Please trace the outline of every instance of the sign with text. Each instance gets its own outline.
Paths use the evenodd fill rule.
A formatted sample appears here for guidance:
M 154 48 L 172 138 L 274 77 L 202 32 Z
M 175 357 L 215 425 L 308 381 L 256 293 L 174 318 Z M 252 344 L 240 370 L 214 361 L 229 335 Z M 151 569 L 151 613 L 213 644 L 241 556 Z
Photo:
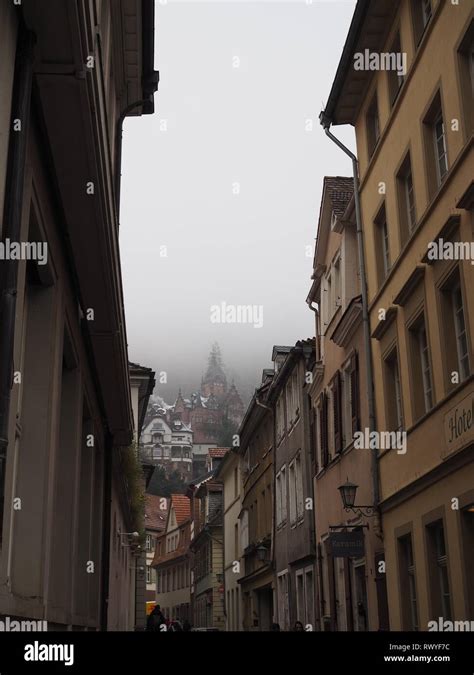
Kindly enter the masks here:
M 355 531 L 349 531 L 335 532 L 331 533 L 329 539 L 333 557 L 363 557 L 365 553 L 364 548 L 364 535 L 363 530 L 357 530 Z
M 448 411 L 444 418 L 444 426 L 446 445 L 441 452 L 441 456 L 445 458 L 474 440 L 474 393 L 471 392 L 454 407 Z

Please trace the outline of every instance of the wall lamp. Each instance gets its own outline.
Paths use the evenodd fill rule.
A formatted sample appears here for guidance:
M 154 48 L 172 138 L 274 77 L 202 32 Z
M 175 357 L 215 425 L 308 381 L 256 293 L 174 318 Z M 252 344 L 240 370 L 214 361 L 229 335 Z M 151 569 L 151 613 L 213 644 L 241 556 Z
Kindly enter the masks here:
M 352 511 L 357 514 L 367 517 L 371 517 L 376 515 L 376 505 L 356 505 L 355 503 L 356 493 L 359 486 L 347 479 L 345 483 L 337 488 L 340 492 L 344 508 L 346 512 Z

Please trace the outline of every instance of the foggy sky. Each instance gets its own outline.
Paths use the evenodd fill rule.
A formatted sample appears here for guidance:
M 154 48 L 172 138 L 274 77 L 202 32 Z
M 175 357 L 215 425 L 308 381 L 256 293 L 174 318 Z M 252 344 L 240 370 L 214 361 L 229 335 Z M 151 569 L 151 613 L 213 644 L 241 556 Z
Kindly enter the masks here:
M 124 124 L 120 245 L 130 360 L 166 373 L 168 384 L 157 384 L 155 391 L 172 403 L 179 387 L 188 392 L 199 385 L 212 342 L 219 342 L 229 378 L 234 378 L 246 400 L 260 380 L 262 368 L 270 367 L 273 344 L 289 344 L 314 335 L 314 316 L 305 303 L 311 285 L 312 259 L 306 247 L 314 247 L 323 175 L 351 175 L 350 160 L 325 137 L 317 118 L 329 94 L 354 9 L 355 0 L 271 2 L 185 2 L 157 0 L 156 7 L 156 67 L 161 73 L 155 115 L 129 119 Z M 263 325 L 211 322 L 211 306 L 223 303 L 263 308 Z M 353 129 L 336 128 L 336 135 L 354 149 Z M 313 120 L 313 131 L 305 130 L 309 120 Z

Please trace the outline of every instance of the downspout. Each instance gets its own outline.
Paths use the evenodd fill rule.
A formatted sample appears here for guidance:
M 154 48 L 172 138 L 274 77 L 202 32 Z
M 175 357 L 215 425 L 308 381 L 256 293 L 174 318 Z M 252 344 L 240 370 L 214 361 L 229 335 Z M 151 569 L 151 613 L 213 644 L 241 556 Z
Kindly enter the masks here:
M 6 182 L 3 227 L 4 239 L 8 238 L 14 242 L 20 242 L 23 205 L 24 184 L 33 79 L 34 49 L 35 38 L 21 20 L 19 27 L 18 42 L 16 52 L 8 161 L 8 170 Z M 13 367 L 17 284 L 19 261 L 10 259 L 2 261 L 0 280 L 0 467 L 0 542 L 3 534 L 4 495 L 10 411 L 11 391 L 13 384 Z M 13 122 L 17 118 L 21 123 L 21 131 L 13 131 Z
M 375 403 L 374 398 L 372 353 L 368 304 L 368 297 L 362 221 L 361 213 L 358 162 L 357 157 L 337 138 L 330 131 L 331 121 L 322 111 L 319 118 L 326 134 L 352 161 L 357 235 L 357 239 L 362 302 L 362 315 L 366 373 L 369 420 L 369 433 L 376 430 Z M 374 529 L 378 537 L 383 538 L 383 534 L 379 506 L 380 497 L 379 482 L 378 451 L 374 447 L 371 451 L 371 467 L 373 494 L 373 498 L 376 509 L 375 525 Z
M 123 137 L 123 124 L 125 119 L 129 114 L 133 110 L 140 107 L 149 102 L 150 99 L 141 99 L 127 106 L 121 114 L 117 122 L 116 129 L 115 163 L 115 194 L 117 219 L 119 219 L 120 207 L 121 177 L 122 149 Z M 149 98 L 153 99 L 153 95 Z

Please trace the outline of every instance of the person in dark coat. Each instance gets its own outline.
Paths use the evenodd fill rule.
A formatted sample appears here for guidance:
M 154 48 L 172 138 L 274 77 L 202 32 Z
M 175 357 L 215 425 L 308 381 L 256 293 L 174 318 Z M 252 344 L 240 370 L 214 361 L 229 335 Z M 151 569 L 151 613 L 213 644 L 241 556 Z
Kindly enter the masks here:
M 150 632 L 161 632 L 161 626 L 166 624 L 166 620 L 163 614 L 159 605 L 156 605 L 148 617 L 147 622 L 147 626 L 146 630 Z

